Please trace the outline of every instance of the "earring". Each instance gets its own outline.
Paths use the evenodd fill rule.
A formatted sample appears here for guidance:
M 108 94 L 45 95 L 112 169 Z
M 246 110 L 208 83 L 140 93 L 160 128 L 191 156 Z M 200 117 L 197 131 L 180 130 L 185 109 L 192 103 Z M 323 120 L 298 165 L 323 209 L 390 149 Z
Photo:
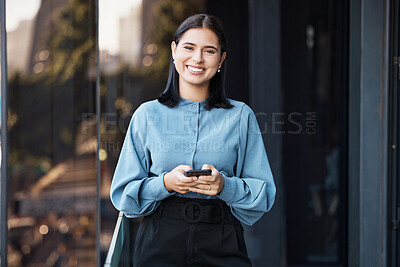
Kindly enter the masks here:
M 222 71 L 221 70 L 221 66 L 218 67 L 218 72 Z
M 173 64 L 175 64 L 175 60 L 173 58 Z

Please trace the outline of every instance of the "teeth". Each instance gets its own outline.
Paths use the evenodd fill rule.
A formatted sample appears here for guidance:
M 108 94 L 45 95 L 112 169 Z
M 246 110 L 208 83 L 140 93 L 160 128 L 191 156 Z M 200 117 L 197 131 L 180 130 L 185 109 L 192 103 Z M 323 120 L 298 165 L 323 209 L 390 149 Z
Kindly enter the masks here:
M 188 69 L 192 71 L 199 72 L 203 71 L 204 70 L 200 68 L 196 68 L 189 66 L 187 66 Z

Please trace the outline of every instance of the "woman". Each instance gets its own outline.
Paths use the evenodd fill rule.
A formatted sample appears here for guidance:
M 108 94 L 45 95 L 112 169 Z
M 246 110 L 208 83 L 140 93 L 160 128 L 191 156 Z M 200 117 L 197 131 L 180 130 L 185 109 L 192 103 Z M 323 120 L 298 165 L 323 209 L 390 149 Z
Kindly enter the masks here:
M 275 186 L 257 121 L 254 112 L 244 103 L 226 98 L 224 88 L 224 79 L 226 51 L 226 43 L 221 22 L 211 15 L 199 14 L 188 18 L 180 25 L 171 44 L 172 56 L 169 78 L 165 91 L 158 99 L 144 103 L 135 111 L 130 123 L 111 186 L 111 197 L 113 204 L 129 218 L 144 217 L 137 234 L 134 253 L 134 266 L 251 266 L 246 250 L 241 223 L 252 225 L 272 207 L 275 197 Z M 185 172 L 194 169 L 211 170 L 211 175 L 185 176 Z

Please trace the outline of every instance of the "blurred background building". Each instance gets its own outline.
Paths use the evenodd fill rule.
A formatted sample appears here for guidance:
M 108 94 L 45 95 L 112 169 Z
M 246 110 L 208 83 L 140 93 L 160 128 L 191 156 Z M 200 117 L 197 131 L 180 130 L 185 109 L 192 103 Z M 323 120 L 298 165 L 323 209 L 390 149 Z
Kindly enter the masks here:
M 126 220 L 116 229 L 118 213 L 108 200 L 112 177 L 130 118 L 139 105 L 158 96 L 164 89 L 171 57 L 170 46 L 174 32 L 185 18 L 196 13 L 208 13 L 220 17 L 224 24 L 228 45 L 226 88 L 228 97 L 245 102 L 254 110 L 258 120 L 277 186 L 277 198 L 273 209 L 252 227 L 244 227 L 248 252 L 254 266 L 400 266 L 399 218 L 400 214 L 399 137 L 399 0 L 372 1 L 368 0 L 233 0 L 29 0 L 0 0 L 1 56 L 1 195 L 0 266 L 104 266 L 107 253 L 120 266 L 130 266 L 129 248 L 141 219 Z M 112 235 L 126 230 L 123 243 L 112 243 Z

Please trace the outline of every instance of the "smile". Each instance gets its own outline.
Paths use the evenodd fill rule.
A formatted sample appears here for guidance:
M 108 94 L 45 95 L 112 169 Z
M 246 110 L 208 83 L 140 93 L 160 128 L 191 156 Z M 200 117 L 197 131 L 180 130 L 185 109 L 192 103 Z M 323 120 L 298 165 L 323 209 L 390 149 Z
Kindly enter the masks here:
M 200 74 L 204 72 L 205 70 L 205 69 L 197 67 L 190 66 L 186 66 L 186 67 L 189 71 L 191 73 L 196 74 Z

